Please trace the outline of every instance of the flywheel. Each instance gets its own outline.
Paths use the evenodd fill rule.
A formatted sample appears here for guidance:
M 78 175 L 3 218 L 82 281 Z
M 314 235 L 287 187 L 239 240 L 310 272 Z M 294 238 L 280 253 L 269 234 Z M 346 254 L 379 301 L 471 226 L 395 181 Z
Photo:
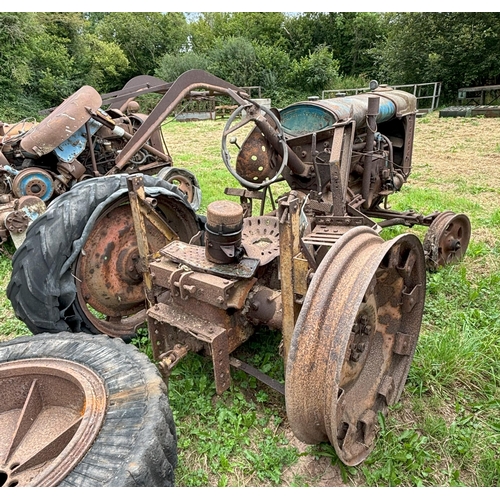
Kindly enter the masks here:
M 425 263 L 422 245 L 415 235 L 405 234 L 386 242 L 371 229 L 362 226 L 346 233 L 330 250 L 317 269 L 307 293 L 293 333 L 286 370 L 286 405 L 288 418 L 294 434 L 303 442 L 313 444 L 328 441 L 333 445 L 339 458 L 347 465 L 357 465 L 367 457 L 374 447 L 378 424 L 378 413 L 386 413 L 388 407 L 398 400 L 404 387 L 419 335 L 425 298 Z

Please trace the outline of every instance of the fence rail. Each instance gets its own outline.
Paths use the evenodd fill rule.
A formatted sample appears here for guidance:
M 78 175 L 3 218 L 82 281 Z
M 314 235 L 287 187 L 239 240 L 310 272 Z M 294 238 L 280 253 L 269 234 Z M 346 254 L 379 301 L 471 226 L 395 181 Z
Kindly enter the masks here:
M 484 86 L 461 88 L 458 91 L 458 101 L 460 105 L 477 105 L 481 106 L 486 105 L 500 105 L 500 85 L 487 85 L 489 86 Z

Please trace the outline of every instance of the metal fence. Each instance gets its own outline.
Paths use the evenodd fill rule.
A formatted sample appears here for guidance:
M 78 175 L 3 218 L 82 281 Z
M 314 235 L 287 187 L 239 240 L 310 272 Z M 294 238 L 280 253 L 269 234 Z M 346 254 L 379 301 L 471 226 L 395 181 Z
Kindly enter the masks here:
M 500 106 L 500 85 L 487 85 L 489 86 L 484 86 L 461 88 L 458 91 L 458 101 L 460 105 L 476 105 L 480 106 L 489 105 L 493 105 Z

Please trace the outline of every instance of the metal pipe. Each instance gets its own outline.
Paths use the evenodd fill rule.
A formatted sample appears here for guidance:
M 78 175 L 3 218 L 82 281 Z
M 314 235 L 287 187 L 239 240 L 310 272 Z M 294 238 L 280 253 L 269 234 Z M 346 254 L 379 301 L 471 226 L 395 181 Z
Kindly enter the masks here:
M 90 129 L 89 123 L 88 120 L 85 124 L 87 139 L 89 149 L 90 153 L 93 170 L 94 176 L 98 177 L 101 175 L 98 170 L 96 161 L 95 157 L 94 146 Z
M 370 198 L 370 188 L 372 171 L 373 151 L 374 139 L 377 126 L 376 120 L 379 110 L 380 96 L 370 96 L 368 100 L 368 107 L 366 119 L 367 132 L 366 135 L 366 154 L 364 164 L 364 168 L 362 180 L 362 196 L 364 200 L 363 206 L 366 210 L 370 205 L 369 196 Z
M 288 161 L 287 165 L 294 174 L 300 176 L 306 176 L 309 172 L 309 167 L 303 163 L 291 148 L 284 142 L 280 144 L 280 138 L 276 132 L 264 117 L 259 113 L 255 121 L 256 125 L 272 146 L 278 153 L 282 149 L 282 145 L 288 148 Z

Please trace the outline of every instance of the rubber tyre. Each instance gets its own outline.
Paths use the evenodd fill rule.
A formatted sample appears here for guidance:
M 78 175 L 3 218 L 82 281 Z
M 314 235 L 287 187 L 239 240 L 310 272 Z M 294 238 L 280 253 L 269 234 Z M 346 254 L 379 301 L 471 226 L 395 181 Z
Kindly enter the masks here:
M 0 342 L 0 363 L 31 358 L 52 358 L 76 362 L 86 366 L 102 379 L 105 385 L 107 397 L 107 406 L 103 423 L 95 441 L 77 465 L 58 485 L 77 487 L 174 486 L 174 472 L 177 462 L 177 444 L 175 427 L 165 385 L 155 365 L 132 345 L 124 343 L 121 339 L 104 336 L 90 337 L 86 334 L 65 333 L 43 334 L 35 337 L 25 336 L 6 342 Z
M 122 196 L 127 196 L 127 175 L 118 175 L 87 180 L 77 184 L 74 188 L 55 199 L 49 206 L 46 212 L 36 220 L 28 229 L 24 243 L 17 249 L 12 260 L 12 276 L 7 289 L 7 295 L 18 318 L 25 323 L 34 335 L 44 332 L 55 333 L 65 331 L 97 334 L 101 333 L 89 322 L 77 304 L 75 280 L 72 267 L 86 241 L 95 221 L 105 208 Z M 186 200 L 184 195 L 176 186 L 154 177 L 144 176 L 145 189 L 148 196 L 166 195 L 171 196 L 186 209 L 185 214 L 192 217 L 191 224 L 198 227 L 202 224 Z M 189 227 L 188 220 L 184 226 Z

